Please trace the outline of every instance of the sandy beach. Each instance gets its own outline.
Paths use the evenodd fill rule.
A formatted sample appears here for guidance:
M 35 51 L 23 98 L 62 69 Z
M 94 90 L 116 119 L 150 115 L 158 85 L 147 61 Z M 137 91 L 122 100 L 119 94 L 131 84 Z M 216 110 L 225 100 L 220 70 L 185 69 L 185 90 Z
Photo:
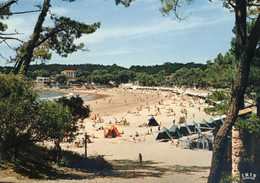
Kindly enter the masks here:
M 158 127 L 148 127 L 143 125 L 153 116 L 161 126 L 164 126 L 169 129 L 172 125 L 174 120 L 176 125 L 181 117 L 185 117 L 188 123 L 194 121 L 199 122 L 203 119 L 209 120 L 210 116 L 203 112 L 203 108 L 207 106 L 202 98 L 190 97 L 184 94 L 177 95 L 171 92 L 151 91 L 138 91 L 114 88 L 114 89 L 87 91 L 85 92 L 98 94 L 107 96 L 99 99 L 85 102 L 86 105 L 90 105 L 92 111 L 91 118 L 85 119 L 82 124 L 86 127 L 81 130 L 81 134 L 77 137 L 76 141 L 82 141 L 84 132 L 93 137 L 90 137 L 91 142 L 87 146 L 87 152 L 88 156 L 95 155 L 104 155 L 105 159 L 110 161 L 127 160 L 139 164 L 138 156 L 141 152 L 144 161 L 154 162 L 152 166 L 168 169 L 161 177 L 146 176 L 138 178 L 131 178 L 127 179 L 119 178 L 99 178 L 87 181 L 90 182 L 172 182 L 187 182 L 191 180 L 194 182 L 206 182 L 206 177 L 208 176 L 212 152 L 207 150 L 193 150 L 176 147 L 177 140 L 174 140 L 174 146 L 170 142 L 161 142 L 155 140 L 157 135 Z M 121 136 L 116 138 L 104 138 L 104 130 L 97 130 L 108 128 L 112 125 L 116 126 Z M 63 148 L 72 150 L 84 154 L 84 148 L 75 148 L 74 144 L 63 143 Z M 127 120 L 128 126 L 118 125 L 114 122 Z M 187 114 L 182 113 L 183 109 L 187 109 Z M 138 137 L 134 136 L 138 133 Z
M 73 143 L 61 143 L 62 149 L 70 150 L 84 154 L 85 147 L 76 147 L 74 142 L 81 142 L 86 132 L 90 137 L 91 143 L 87 144 L 87 156 L 98 155 L 103 155 L 105 159 L 114 165 L 122 167 L 132 165 L 135 170 L 124 170 L 129 172 L 128 176 L 120 176 L 98 177 L 88 180 L 74 180 L 36 181 L 40 182 L 121 182 L 184 182 L 189 182 L 200 183 L 207 182 L 207 178 L 211 162 L 212 151 L 197 149 L 186 149 L 177 144 L 178 139 L 174 139 L 174 145 L 171 141 L 165 142 L 155 141 L 159 127 L 147 127 L 148 120 L 153 116 L 162 128 L 163 126 L 169 129 L 173 124 L 173 120 L 177 126 L 180 118 L 185 116 L 187 124 L 193 121 L 200 122 L 204 119 L 209 120 L 210 116 L 203 112 L 203 108 L 208 106 L 202 98 L 187 96 L 184 92 L 178 95 L 172 92 L 136 90 L 131 90 L 114 88 L 108 89 L 71 91 L 71 92 L 85 94 L 98 94 L 103 97 L 90 101 L 86 101 L 85 104 L 90 106 L 92 112 L 90 117 L 78 123 L 84 127 Z M 121 137 L 111 138 L 104 138 L 104 131 L 113 125 L 116 127 L 121 135 Z M 139 157 L 139 153 L 141 153 L 143 162 L 145 166 L 140 166 Z M 121 123 L 115 123 L 123 121 L 128 125 Z M 197 93 L 201 91 L 191 91 Z

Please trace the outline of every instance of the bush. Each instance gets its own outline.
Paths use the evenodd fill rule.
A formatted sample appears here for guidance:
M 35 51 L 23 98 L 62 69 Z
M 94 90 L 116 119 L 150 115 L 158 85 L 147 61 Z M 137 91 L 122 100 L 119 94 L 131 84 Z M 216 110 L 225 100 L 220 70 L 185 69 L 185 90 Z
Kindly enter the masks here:
M 211 95 L 209 95 L 209 99 L 213 100 L 214 101 L 221 101 L 229 98 L 228 97 L 225 93 L 226 92 L 220 91 L 213 91 Z
M 83 170 L 96 170 L 111 169 L 112 167 L 112 165 L 106 161 L 102 155 L 97 155 L 86 158 L 83 156 L 77 153 L 69 151 L 63 151 L 63 158 L 60 164 L 62 166 L 68 167 L 71 168 L 75 168 Z
M 208 114 L 217 113 L 218 115 L 222 115 L 228 112 L 229 106 L 231 104 L 227 103 L 225 104 L 217 104 L 213 107 L 215 108 L 205 108 L 204 111 Z

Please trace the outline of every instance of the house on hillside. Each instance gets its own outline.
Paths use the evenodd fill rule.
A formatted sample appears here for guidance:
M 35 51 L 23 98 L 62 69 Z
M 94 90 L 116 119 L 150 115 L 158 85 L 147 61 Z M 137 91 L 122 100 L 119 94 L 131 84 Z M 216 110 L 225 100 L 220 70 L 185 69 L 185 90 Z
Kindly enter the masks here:
M 76 71 L 74 70 L 65 70 L 61 72 L 63 74 L 70 78 L 76 78 Z

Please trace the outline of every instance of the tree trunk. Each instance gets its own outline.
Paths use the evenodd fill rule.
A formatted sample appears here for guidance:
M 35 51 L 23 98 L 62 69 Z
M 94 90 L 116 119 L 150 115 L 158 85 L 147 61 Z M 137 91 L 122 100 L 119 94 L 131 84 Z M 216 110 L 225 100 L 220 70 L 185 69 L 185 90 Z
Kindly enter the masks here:
M 232 176 L 234 177 L 238 175 L 239 175 L 239 169 L 238 165 L 240 160 L 240 152 L 243 145 L 242 139 L 240 138 L 240 134 L 238 129 L 236 129 L 233 125 L 232 132 Z
M 60 164 L 61 154 L 60 140 L 55 140 L 55 144 L 56 158 L 56 163 L 59 165 Z
M 222 126 L 218 132 L 214 141 L 213 153 L 211 165 L 210 174 L 208 178 L 208 183 L 216 183 L 220 182 L 222 166 L 223 156 L 224 151 L 225 153 L 225 145 L 227 141 L 227 137 L 231 130 L 237 118 L 239 109 L 242 105 L 241 102 L 245 92 L 247 85 L 248 78 L 250 67 L 255 51 L 257 43 L 259 39 L 260 33 L 260 15 L 259 15 L 253 28 L 250 34 L 249 38 L 247 38 L 246 21 L 247 12 L 246 8 L 247 2 L 246 0 L 236 0 L 236 6 L 235 10 L 236 20 L 236 63 L 233 78 L 231 92 L 231 103 L 229 109 L 228 116 Z
M 15 146 L 14 159 L 15 161 L 18 157 L 18 151 L 20 144 L 20 143 L 16 144 Z
M 260 117 L 260 97 L 258 97 L 257 100 L 256 104 L 257 108 L 257 116 Z
M 39 16 L 32 35 L 31 38 L 27 44 L 26 42 L 24 53 L 21 58 L 17 61 L 18 63 L 14 71 L 15 74 L 21 74 L 26 75 L 28 70 L 28 68 L 33 56 L 33 52 L 40 37 L 40 34 L 42 30 L 42 26 L 48 11 L 51 5 L 50 6 L 50 1 L 52 0 L 44 0 L 44 2 L 42 10 Z

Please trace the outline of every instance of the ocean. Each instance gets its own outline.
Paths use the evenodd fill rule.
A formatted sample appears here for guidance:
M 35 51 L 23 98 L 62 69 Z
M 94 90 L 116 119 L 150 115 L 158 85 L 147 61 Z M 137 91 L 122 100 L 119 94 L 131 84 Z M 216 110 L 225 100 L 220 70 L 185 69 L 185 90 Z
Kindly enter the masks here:
M 100 98 L 100 95 L 91 94 L 83 93 L 84 94 L 80 93 L 67 93 L 56 91 L 43 91 L 41 92 L 40 93 L 40 99 L 43 100 L 48 100 L 52 101 L 53 100 L 58 99 L 64 96 L 67 97 L 69 97 L 79 95 L 84 101 L 88 101 L 93 100 Z

